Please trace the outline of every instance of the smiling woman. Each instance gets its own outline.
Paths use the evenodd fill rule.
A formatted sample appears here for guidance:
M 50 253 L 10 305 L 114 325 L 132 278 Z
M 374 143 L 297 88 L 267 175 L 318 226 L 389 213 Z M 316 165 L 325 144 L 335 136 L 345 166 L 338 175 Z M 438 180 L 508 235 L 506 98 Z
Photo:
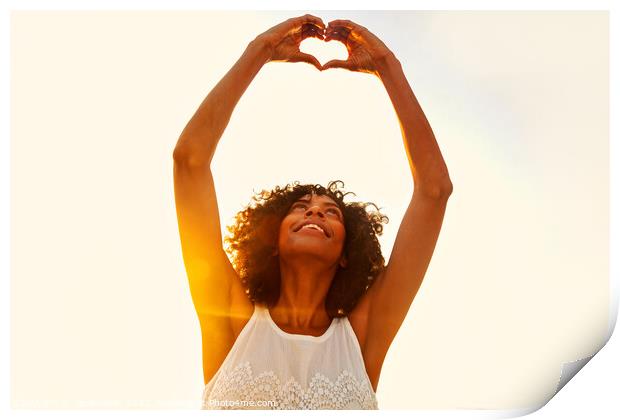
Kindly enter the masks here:
M 238 61 L 208 95 L 181 134 L 173 155 L 175 196 L 183 254 L 193 301 L 202 330 L 204 379 L 203 408 L 377 408 L 376 391 L 383 360 L 421 284 L 435 246 L 452 186 L 435 137 L 404 75 L 399 62 L 382 41 L 364 27 L 347 20 L 334 20 L 326 27 L 320 18 L 307 15 L 284 21 L 255 38 Z M 415 189 L 397 235 L 389 262 L 386 266 L 377 237 L 388 220 L 373 203 L 346 202 L 337 180 L 326 185 L 293 183 L 254 195 L 254 202 L 237 214 L 223 249 L 215 188 L 210 166 L 217 145 L 239 99 L 262 66 L 269 61 L 306 62 L 321 70 L 339 68 L 378 76 L 386 88 L 400 121 Z M 348 53 L 347 60 L 332 60 L 322 66 L 315 57 L 299 50 L 300 43 L 308 37 L 344 43 Z M 371 204 L 376 210 L 366 210 Z
M 268 191 L 264 190 L 254 196 L 252 204 L 237 214 L 234 225 L 227 228 L 231 234 L 226 240 L 228 253 L 232 256 L 232 264 L 237 272 L 250 300 L 270 306 L 277 305 L 282 288 L 292 287 L 285 280 L 291 279 L 291 284 L 298 284 L 306 279 L 300 277 L 310 277 L 308 293 L 315 295 L 320 287 L 326 289 L 325 309 L 329 317 L 343 316 L 351 311 L 361 296 L 385 266 L 378 239 L 388 218 L 378 211 L 367 211 L 368 206 L 378 207 L 372 203 L 344 203 L 345 193 L 337 188 L 341 181 L 332 181 L 326 188 L 319 185 L 301 185 L 297 182 Z M 282 278 L 281 271 L 294 271 L 296 266 L 304 264 L 304 273 L 294 273 L 295 279 L 287 275 Z M 300 229 L 311 223 L 316 224 L 322 231 L 319 236 L 311 229 Z M 327 273 L 314 273 L 316 267 Z M 319 284 L 323 278 L 325 285 Z

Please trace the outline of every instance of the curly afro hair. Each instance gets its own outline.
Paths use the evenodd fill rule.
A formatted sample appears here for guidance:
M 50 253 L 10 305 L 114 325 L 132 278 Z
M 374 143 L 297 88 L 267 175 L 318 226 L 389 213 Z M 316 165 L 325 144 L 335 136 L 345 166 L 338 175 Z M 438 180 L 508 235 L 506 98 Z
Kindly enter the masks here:
M 252 197 L 252 202 L 235 216 L 235 223 L 227 228 L 230 234 L 225 238 L 226 251 L 232 258 L 231 262 L 240 277 L 246 292 L 252 302 L 264 304 L 272 308 L 277 302 L 280 295 L 280 278 L 279 256 L 272 253 L 276 250 L 280 224 L 294 202 L 306 194 L 325 195 L 336 201 L 344 216 L 346 236 L 343 252 L 348 262 L 346 268 L 338 268 L 326 297 L 325 306 L 330 317 L 342 317 L 348 314 L 384 268 L 385 262 L 377 236 L 382 235 L 383 225 L 390 220 L 379 212 L 379 208 L 373 203 L 356 202 L 346 203 L 342 199 L 348 194 L 356 195 L 351 192 L 345 193 L 338 188 L 338 183 L 344 187 L 344 181 L 330 181 L 326 188 L 318 184 L 308 184 L 300 185 L 299 180 L 283 187 L 277 186 L 271 191 L 263 190 Z M 377 211 L 366 211 L 368 205 L 373 205 Z

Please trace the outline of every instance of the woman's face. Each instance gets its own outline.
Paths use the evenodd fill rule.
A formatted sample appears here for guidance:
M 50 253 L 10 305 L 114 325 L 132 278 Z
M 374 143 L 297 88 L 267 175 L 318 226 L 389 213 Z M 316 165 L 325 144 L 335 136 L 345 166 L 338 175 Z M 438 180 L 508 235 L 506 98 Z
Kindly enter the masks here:
M 307 194 L 292 204 L 288 212 L 282 220 L 279 233 L 278 244 L 280 258 L 288 258 L 303 255 L 311 255 L 323 261 L 329 265 L 340 262 L 346 235 L 344 220 L 344 215 L 335 201 L 326 195 Z

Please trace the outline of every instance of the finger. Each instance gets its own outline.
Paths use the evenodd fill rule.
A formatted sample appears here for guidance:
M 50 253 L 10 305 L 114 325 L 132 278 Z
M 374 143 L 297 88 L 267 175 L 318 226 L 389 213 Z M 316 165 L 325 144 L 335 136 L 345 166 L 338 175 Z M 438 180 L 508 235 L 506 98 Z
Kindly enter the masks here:
M 356 23 L 349 20 L 342 19 L 338 19 L 329 22 L 328 27 L 342 27 L 346 28 L 350 30 L 358 30 L 365 29 L 364 27 Z
M 323 30 L 327 27 L 326 26 L 322 20 L 318 17 L 308 14 L 305 15 L 298 18 L 299 24 L 302 25 L 305 23 L 311 23 L 317 26 Z
M 315 37 L 322 40 L 325 38 L 321 29 L 317 27 L 312 25 L 308 25 L 308 26 L 302 29 L 302 40 L 303 40 L 309 37 Z
M 296 54 L 292 55 L 290 59 L 288 60 L 291 62 L 305 62 L 314 65 L 318 70 L 322 70 L 322 67 L 319 61 L 313 56 L 309 54 L 301 52 L 297 52 Z
M 354 70 L 353 65 L 354 64 L 349 61 L 343 60 L 331 60 L 323 65 L 322 68 L 324 70 L 331 68 L 342 68 L 350 70 Z
M 328 26 L 325 31 L 326 35 L 335 33 L 340 34 L 346 37 L 347 36 L 353 31 L 349 28 L 345 26 L 339 25 L 334 25 L 332 26 Z
M 348 20 L 336 20 L 331 22 L 330 22 L 326 31 L 326 35 L 330 34 L 334 31 L 340 32 L 345 35 L 345 41 L 341 41 L 346 44 L 348 39 L 351 38 L 352 33 L 354 39 L 365 38 L 364 33 L 369 32 L 366 28 L 360 25 L 355 23 Z
M 346 44 L 347 39 L 349 34 L 348 32 L 344 33 L 340 31 L 336 30 L 334 30 L 326 32 L 324 40 L 326 42 L 333 40 L 339 41 Z
M 313 29 L 317 31 L 318 32 L 323 33 L 325 29 L 325 28 L 322 27 L 314 23 L 310 22 L 306 22 L 301 25 L 302 30 L 311 29 Z

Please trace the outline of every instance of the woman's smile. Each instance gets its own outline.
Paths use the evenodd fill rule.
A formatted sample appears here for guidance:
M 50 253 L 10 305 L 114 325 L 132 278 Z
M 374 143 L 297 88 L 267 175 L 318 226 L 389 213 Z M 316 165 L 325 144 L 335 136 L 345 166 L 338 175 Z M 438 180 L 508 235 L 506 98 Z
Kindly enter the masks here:
M 308 233 L 321 235 L 323 237 L 327 237 L 326 233 L 324 232 L 322 228 L 321 228 L 315 224 L 307 224 L 302 227 L 302 228 L 298 230 L 298 233 Z

